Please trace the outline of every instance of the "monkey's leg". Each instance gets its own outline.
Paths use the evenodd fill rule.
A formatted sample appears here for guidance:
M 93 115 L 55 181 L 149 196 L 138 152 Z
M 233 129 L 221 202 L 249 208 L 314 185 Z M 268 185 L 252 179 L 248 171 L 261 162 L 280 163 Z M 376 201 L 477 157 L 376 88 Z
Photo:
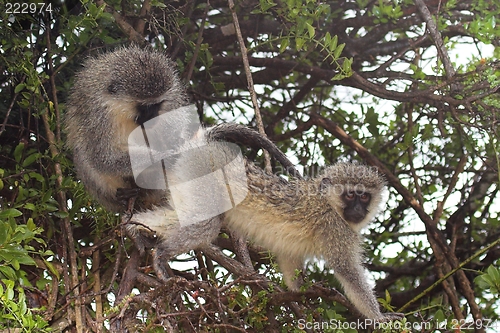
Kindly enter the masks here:
M 184 243 L 183 240 L 186 236 L 182 233 L 182 229 L 178 222 L 177 216 L 174 210 L 169 206 L 166 206 L 134 214 L 133 219 L 128 227 L 129 233 L 137 246 L 146 243 L 148 248 L 153 248 L 152 254 L 153 264 L 153 268 L 159 279 L 166 282 L 169 276 L 173 276 L 172 272 L 168 266 L 168 261 L 175 255 L 180 253 L 178 248 Z
M 218 216 L 194 223 L 180 223 L 176 211 L 169 207 L 157 207 L 156 209 L 134 214 L 133 220 L 136 222 L 136 228 L 152 231 L 156 234 L 156 242 L 153 246 L 153 266 L 157 275 L 161 280 L 166 281 L 169 276 L 173 276 L 171 270 L 169 271 L 167 264 L 170 259 L 179 254 L 208 245 L 219 234 L 221 222 L 220 216 Z
M 146 248 L 152 248 L 156 242 L 154 231 L 146 229 L 142 224 L 135 221 L 135 216 L 124 213 L 122 216 L 122 223 L 125 227 L 125 231 L 127 236 L 132 240 L 136 248 L 137 248 L 141 257 L 145 254 Z
M 388 313 L 384 314 L 380 312 L 380 308 L 373 291 L 367 281 L 362 265 L 356 260 L 354 258 L 348 259 L 344 257 L 342 262 L 337 262 L 332 265 L 335 273 L 336 277 L 342 285 L 345 293 L 348 298 L 353 304 L 365 317 L 381 322 L 396 320 L 403 318 L 405 314 L 399 313 Z
M 173 277 L 174 275 L 167 262 L 175 255 L 169 250 L 161 247 L 161 245 L 153 249 L 152 255 L 153 259 L 153 267 L 156 274 L 158 278 L 164 282 L 168 280 L 169 276 Z
M 300 257 L 285 256 L 281 255 L 282 256 L 277 256 L 277 262 L 281 271 L 283 275 L 283 278 L 286 284 L 290 289 L 294 291 L 298 291 L 303 284 L 303 276 L 302 271 L 297 277 L 296 270 L 302 270 L 304 263 L 304 259 Z

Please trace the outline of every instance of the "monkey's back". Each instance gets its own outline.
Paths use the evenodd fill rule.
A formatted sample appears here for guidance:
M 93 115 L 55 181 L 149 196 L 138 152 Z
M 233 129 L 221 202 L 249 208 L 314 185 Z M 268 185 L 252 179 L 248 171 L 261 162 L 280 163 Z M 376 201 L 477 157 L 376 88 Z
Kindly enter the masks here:
M 225 222 L 229 227 L 263 247 L 273 252 L 285 255 L 304 257 L 321 257 L 333 251 L 338 252 L 338 248 L 344 246 L 348 248 L 360 245 L 357 243 L 347 242 L 343 244 L 342 239 L 358 239 L 359 237 L 330 205 L 327 201 L 318 194 L 314 180 L 294 180 L 288 181 L 276 175 L 271 175 L 247 161 L 248 194 L 244 201 L 231 210 L 225 213 Z

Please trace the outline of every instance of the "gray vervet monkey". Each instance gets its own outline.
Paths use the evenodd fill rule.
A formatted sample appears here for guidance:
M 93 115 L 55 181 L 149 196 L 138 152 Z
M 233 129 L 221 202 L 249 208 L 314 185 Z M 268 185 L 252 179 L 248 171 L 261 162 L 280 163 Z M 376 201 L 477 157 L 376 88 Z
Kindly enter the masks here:
M 84 63 L 84 69 L 77 74 L 74 86 L 69 97 L 65 122 L 67 134 L 67 144 L 73 151 L 74 164 L 78 174 L 88 191 L 106 208 L 113 211 L 123 211 L 128 194 L 138 194 L 133 178 L 129 154 L 128 139 L 130 132 L 145 122 L 159 115 L 188 104 L 187 96 L 174 68 L 173 62 L 166 56 L 161 53 L 150 50 L 143 50 L 137 47 L 127 47 L 89 59 Z M 150 207 L 152 203 L 160 203 L 164 195 L 162 191 L 141 191 L 138 206 Z M 117 189 L 129 189 L 130 193 L 123 191 L 123 197 L 117 197 Z M 149 157 L 149 151 L 144 150 L 144 155 Z M 181 132 L 172 134 L 180 137 Z
M 162 114 L 187 105 L 188 101 L 185 90 L 178 77 L 173 63 L 165 54 L 149 49 L 143 49 L 133 46 L 124 48 L 89 59 L 85 62 L 83 70 L 77 74 L 74 86 L 69 97 L 65 123 L 67 134 L 67 144 L 73 151 L 74 164 L 78 175 L 91 195 L 109 210 L 119 212 L 125 211 L 128 198 L 135 197 L 137 210 L 142 210 L 159 205 L 168 205 L 164 200 L 167 196 L 164 190 L 151 190 L 139 189 L 134 181 L 129 153 L 146 164 L 154 153 L 160 155 L 166 152 L 154 152 L 142 146 L 128 146 L 128 137 L 132 131 L 146 122 Z M 213 140 L 228 140 L 245 143 L 253 142 L 253 147 L 265 148 L 279 161 L 293 173 L 298 174 L 286 157 L 271 141 L 252 130 L 241 125 L 233 124 L 223 124 L 212 128 L 211 135 Z M 191 139 L 191 133 L 184 133 L 182 126 L 172 129 L 170 136 L 181 144 Z
M 223 223 L 233 232 L 249 238 L 258 245 L 268 249 L 275 254 L 286 283 L 292 290 L 298 290 L 301 281 L 295 279 L 295 270 L 302 268 L 305 260 L 310 257 L 323 258 L 329 267 L 333 269 L 348 298 L 365 317 L 379 321 L 401 319 L 404 314 L 394 313 L 384 314 L 380 312 L 379 305 L 373 292 L 366 279 L 362 264 L 362 251 L 360 231 L 381 211 L 385 181 L 376 171 L 366 166 L 347 163 L 340 163 L 326 168 L 323 173 L 309 180 L 293 179 L 289 182 L 278 176 L 267 174 L 251 162 L 246 161 L 246 178 L 230 186 L 233 192 L 248 190 L 248 194 L 244 200 L 234 208 L 220 215 L 202 222 L 208 229 L 196 229 L 196 224 L 181 226 L 176 219 L 176 211 L 168 207 L 161 207 L 137 214 L 132 218 L 155 231 L 159 238 L 155 262 L 155 267 L 161 266 L 161 262 L 184 251 L 182 244 L 189 241 L 189 246 L 202 247 L 210 242 L 217 233 L 207 231 L 211 228 L 217 228 Z M 196 177 L 197 170 L 185 166 L 197 166 L 204 162 L 196 155 L 181 157 L 176 163 L 178 168 L 175 172 L 179 182 L 186 182 Z M 206 202 L 197 202 L 196 192 L 205 189 L 193 188 L 193 195 L 186 196 L 187 207 L 204 206 Z M 224 155 L 233 155 L 213 145 L 213 153 L 221 165 L 227 163 L 231 158 L 224 161 Z M 224 184 L 212 191 L 216 204 L 218 191 L 225 185 Z M 231 169 L 225 172 L 231 175 Z
M 228 227 L 274 253 L 286 283 L 292 290 L 299 290 L 300 280 L 294 279 L 296 269 L 302 269 L 305 259 L 312 257 L 324 259 L 328 267 L 333 268 L 336 278 L 341 284 L 348 298 L 365 317 L 379 321 L 402 319 L 403 313 L 381 313 L 375 296 L 366 279 L 362 263 L 362 240 L 360 232 L 382 209 L 385 181 L 375 170 L 366 166 L 348 163 L 339 163 L 328 167 L 316 177 L 308 180 L 293 180 L 288 183 L 282 182 L 280 178 L 273 175 L 264 174 L 260 169 L 249 163 L 247 172 L 249 191 L 249 195 L 240 205 L 224 214 L 224 222 Z

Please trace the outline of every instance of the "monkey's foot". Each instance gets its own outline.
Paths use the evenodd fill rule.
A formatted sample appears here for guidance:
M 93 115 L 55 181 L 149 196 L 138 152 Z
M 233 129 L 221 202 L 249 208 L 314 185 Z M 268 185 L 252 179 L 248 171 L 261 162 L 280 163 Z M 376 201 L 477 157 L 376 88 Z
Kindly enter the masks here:
M 402 313 L 385 313 L 384 312 L 383 317 L 379 318 L 376 319 L 377 322 L 387 322 L 395 320 L 400 320 L 404 318 L 404 314 Z
M 142 225 L 130 219 L 124 223 L 125 228 L 127 236 L 133 241 L 135 246 L 138 250 L 140 255 L 144 257 L 147 248 L 152 248 L 156 243 L 155 233 L 145 228 L 141 227 Z

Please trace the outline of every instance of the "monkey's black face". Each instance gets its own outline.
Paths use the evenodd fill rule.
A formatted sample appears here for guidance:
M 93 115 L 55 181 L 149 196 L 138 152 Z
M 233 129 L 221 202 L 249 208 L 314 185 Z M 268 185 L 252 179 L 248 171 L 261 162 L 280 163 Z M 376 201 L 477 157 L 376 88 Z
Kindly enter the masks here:
M 347 191 L 340 196 L 345 205 L 344 210 L 344 217 L 348 222 L 355 223 L 361 223 L 366 216 L 368 212 L 368 207 L 370 203 L 371 199 L 371 195 L 368 193 L 359 193 Z
M 152 119 L 158 116 L 159 115 L 159 111 L 162 104 L 163 103 L 156 103 L 158 104 L 144 105 L 139 105 L 137 106 L 137 110 L 138 114 L 135 120 L 135 121 L 138 125 L 142 125 L 143 124 L 147 121 Z

